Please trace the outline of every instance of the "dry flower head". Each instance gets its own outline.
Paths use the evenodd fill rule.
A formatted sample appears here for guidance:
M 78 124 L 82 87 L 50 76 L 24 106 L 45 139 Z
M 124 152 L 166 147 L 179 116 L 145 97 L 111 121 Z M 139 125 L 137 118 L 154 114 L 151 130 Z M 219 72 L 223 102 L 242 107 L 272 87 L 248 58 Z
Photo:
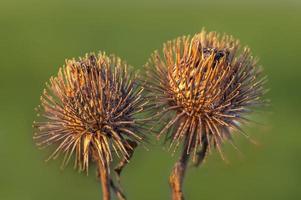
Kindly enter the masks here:
M 198 164 L 203 160 L 209 150 L 214 147 L 222 154 L 221 144 L 225 141 L 231 141 L 233 129 L 246 135 L 240 127 L 241 123 L 248 121 L 246 115 L 253 111 L 256 107 L 261 106 L 266 103 L 263 96 L 266 91 L 263 86 L 267 79 L 262 76 L 262 70 L 257 61 L 251 54 L 250 49 L 246 47 L 240 48 L 239 41 L 228 35 L 220 35 L 215 32 L 206 32 L 204 30 L 192 37 L 186 36 L 175 39 L 164 44 L 163 51 L 163 56 L 157 50 L 152 56 L 146 65 L 148 78 L 145 85 L 151 94 L 150 97 L 156 117 L 167 122 L 160 128 L 158 136 L 165 134 L 167 140 L 171 141 L 170 148 L 176 149 L 183 141 L 184 145 L 184 150 L 188 154 L 193 154 L 194 161 Z
M 50 146 L 55 146 L 54 152 L 50 155 L 49 159 L 58 157 L 59 155 L 64 154 L 62 165 L 65 166 L 72 157 L 74 157 L 74 165 L 81 170 L 88 170 L 89 163 L 93 160 L 101 162 L 103 166 L 108 166 L 113 159 L 115 154 L 122 160 L 128 160 L 131 156 L 132 151 L 138 143 L 143 142 L 144 136 L 140 130 L 141 125 L 137 116 L 142 112 L 146 103 L 142 95 L 143 88 L 138 85 L 136 80 L 136 76 L 128 71 L 128 65 L 115 56 L 107 56 L 104 52 L 98 55 L 92 54 L 87 54 L 84 58 L 67 60 L 65 66 L 60 69 L 57 76 L 51 78 L 45 89 L 41 98 L 41 104 L 37 109 L 39 115 L 38 120 L 34 124 L 36 131 L 34 138 L 38 146 L 45 147 Z

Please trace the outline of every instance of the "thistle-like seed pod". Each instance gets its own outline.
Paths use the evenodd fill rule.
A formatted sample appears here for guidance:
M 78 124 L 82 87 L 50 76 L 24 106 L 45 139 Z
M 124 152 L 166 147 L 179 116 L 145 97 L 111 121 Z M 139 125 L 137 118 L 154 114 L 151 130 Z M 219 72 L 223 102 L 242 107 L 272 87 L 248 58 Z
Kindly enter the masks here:
M 257 60 L 253 58 L 248 48 L 241 49 L 239 45 L 239 41 L 230 36 L 226 35 L 220 36 L 214 32 L 208 32 L 203 31 L 191 37 L 182 37 L 164 44 L 163 52 L 164 56 L 157 52 L 154 53 L 149 61 L 146 65 L 148 78 L 146 86 L 150 93 L 150 98 L 153 103 L 153 109 L 156 113 L 155 116 L 166 122 L 160 129 L 158 136 L 165 134 L 167 140 L 171 141 L 170 147 L 175 149 L 183 142 L 183 154 L 179 162 L 181 166 L 184 170 L 191 154 L 196 165 L 200 164 L 205 157 L 208 151 L 214 147 L 222 154 L 221 144 L 225 141 L 231 141 L 232 130 L 242 131 L 239 124 L 248 120 L 245 115 L 250 113 L 254 108 L 264 104 L 263 94 L 265 93 L 264 85 L 266 78 L 262 76 L 261 69 L 257 64 Z M 174 185 L 178 175 L 183 176 L 178 168 L 179 175 L 171 174 L 170 181 L 173 188 L 179 186 Z M 181 191 L 181 188 L 175 188 L 175 191 Z M 173 199 L 178 199 L 174 195 Z
M 60 154 L 64 154 L 62 165 L 66 165 L 71 158 L 74 157 L 74 163 L 81 171 L 88 170 L 89 162 L 94 161 L 97 163 L 103 186 L 103 191 L 104 199 L 110 199 L 110 186 L 122 200 L 124 198 L 121 192 L 113 183 L 109 176 L 110 162 L 115 159 L 114 153 L 119 159 L 121 164 L 115 169 L 118 174 L 130 158 L 134 149 L 138 143 L 142 142 L 145 137 L 141 132 L 141 125 L 137 116 L 144 110 L 145 100 L 142 95 L 143 88 L 138 85 L 135 75 L 128 72 L 128 66 L 118 58 L 101 53 L 97 56 L 91 53 L 78 61 L 74 60 L 67 60 L 65 66 L 59 70 L 57 77 L 51 78 L 41 98 L 41 106 L 38 107 L 38 121 L 33 123 L 36 130 L 34 138 L 38 146 L 44 147 L 52 145 L 56 148 L 49 158 L 57 158 Z

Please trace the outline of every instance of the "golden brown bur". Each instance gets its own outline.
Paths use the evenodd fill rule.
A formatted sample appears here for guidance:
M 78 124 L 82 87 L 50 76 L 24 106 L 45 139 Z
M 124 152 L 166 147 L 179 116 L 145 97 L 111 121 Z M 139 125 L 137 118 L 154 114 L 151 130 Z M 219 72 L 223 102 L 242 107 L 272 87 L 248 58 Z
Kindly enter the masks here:
M 111 188 L 121 200 L 125 198 L 120 189 L 114 184 L 113 180 L 110 176 L 110 163 L 114 160 L 119 160 L 122 166 L 118 166 L 116 170 L 118 176 L 121 170 L 131 157 L 135 147 L 145 139 L 145 135 L 141 131 L 143 126 L 141 116 L 147 102 L 142 94 L 143 88 L 139 86 L 136 75 L 129 72 L 127 64 L 120 59 L 114 56 L 106 56 L 103 52 L 98 55 L 92 54 L 87 54 L 84 58 L 69 60 L 66 61 L 66 66 L 62 67 L 56 77 L 52 77 L 46 87 L 41 98 L 41 104 L 37 110 L 39 116 L 37 121 L 34 122 L 35 132 L 34 139 L 39 147 L 53 146 L 55 149 L 48 159 L 54 159 L 63 154 L 63 160 L 62 165 L 64 166 L 68 163 L 70 159 L 74 158 L 74 166 L 81 171 L 88 171 L 89 164 L 94 161 L 98 166 L 103 189 L 103 199 L 111 199 L 110 190 Z
M 202 31 L 191 38 L 188 36 L 177 38 L 176 40 L 165 43 L 163 49 L 163 55 L 156 51 L 152 56 L 146 65 L 147 71 L 147 81 L 146 85 L 147 89 L 150 93 L 149 97 L 152 101 L 154 117 L 167 122 L 163 125 L 159 125 L 158 137 L 164 134 L 170 143 L 170 148 L 176 149 L 183 142 L 183 152 L 179 161 L 176 165 L 170 178 L 174 196 L 173 199 L 182 199 L 181 183 L 184 175 L 185 169 L 191 155 L 196 165 L 200 164 L 206 156 L 209 149 L 216 148 L 222 154 L 221 144 L 226 141 L 231 141 L 232 129 L 237 130 L 243 133 L 240 127 L 241 123 L 247 121 L 246 115 L 253 111 L 256 107 L 266 104 L 263 96 L 266 91 L 264 85 L 266 78 L 262 76 L 261 69 L 247 47 L 240 48 L 239 41 L 228 35 L 220 35 L 214 32 L 210 32 Z

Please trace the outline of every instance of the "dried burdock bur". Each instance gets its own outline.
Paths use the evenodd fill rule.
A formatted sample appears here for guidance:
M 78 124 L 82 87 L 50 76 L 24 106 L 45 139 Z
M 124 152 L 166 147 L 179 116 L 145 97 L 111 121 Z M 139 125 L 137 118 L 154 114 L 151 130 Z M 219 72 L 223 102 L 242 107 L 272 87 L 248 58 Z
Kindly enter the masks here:
M 142 132 L 143 123 L 142 113 L 147 102 L 142 94 L 144 90 L 137 81 L 136 75 L 128 71 L 128 65 L 115 56 L 106 56 L 103 52 L 98 55 L 89 54 L 78 60 L 67 60 L 65 66 L 60 69 L 57 76 L 51 78 L 45 89 L 41 98 L 41 105 L 37 108 L 38 118 L 33 125 L 35 129 L 34 140 L 39 147 L 46 147 L 51 146 L 54 150 L 48 159 L 54 159 L 62 155 L 62 166 L 65 166 L 70 160 L 74 160 L 74 167 L 82 171 L 88 171 L 90 163 L 94 163 L 98 166 L 103 192 L 103 199 L 107 200 L 111 199 L 111 189 L 119 199 L 126 199 L 120 187 L 114 183 L 110 168 L 112 161 L 117 162 L 116 173 L 118 180 L 122 169 L 129 161 L 136 146 L 140 143 L 144 142 L 145 136 Z
M 204 160 L 211 149 L 217 149 L 222 155 L 222 144 L 226 141 L 232 142 L 232 136 L 233 132 L 238 132 L 248 137 L 239 126 L 250 120 L 245 117 L 252 112 L 258 107 L 267 103 L 263 96 L 266 91 L 264 87 L 266 79 L 262 74 L 262 70 L 258 65 L 257 60 L 251 54 L 250 49 L 246 47 L 240 48 L 239 41 L 228 35 L 220 35 L 214 32 L 203 31 L 191 37 L 187 36 L 177 38 L 176 40 L 165 43 L 163 49 L 163 55 L 155 51 L 146 65 L 147 73 L 146 89 L 149 93 L 149 97 L 151 101 L 154 121 L 159 127 L 158 136 L 165 135 L 166 141 L 170 141 L 169 148 L 173 151 L 180 145 L 182 145 L 183 151 L 179 160 L 176 164 L 170 177 L 170 183 L 172 190 L 172 196 L 174 200 L 183 199 L 182 188 L 182 182 L 187 164 L 191 156 L 195 164 L 198 165 Z M 166 123 L 158 123 L 159 120 Z

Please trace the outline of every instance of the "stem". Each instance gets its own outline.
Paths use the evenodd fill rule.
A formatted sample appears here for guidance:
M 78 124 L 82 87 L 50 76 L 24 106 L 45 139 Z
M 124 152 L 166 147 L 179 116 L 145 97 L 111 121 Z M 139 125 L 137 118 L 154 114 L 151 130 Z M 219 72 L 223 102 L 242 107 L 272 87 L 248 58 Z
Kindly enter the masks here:
M 111 200 L 110 186 L 110 182 L 109 175 L 108 166 L 104 166 L 99 159 L 98 163 L 98 167 L 100 178 L 101 183 L 102 187 L 102 194 L 103 198 L 101 199 L 106 200 Z
M 172 200 L 184 200 L 184 195 L 182 190 L 185 173 L 189 160 L 190 155 L 190 151 L 188 149 L 188 142 L 186 137 L 184 144 L 184 147 L 182 151 L 182 153 L 179 159 L 175 164 L 171 174 L 169 178 L 169 183 L 171 188 L 172 196 Z M 203 143 L 202 145 L 202 149 L 198 152 L 198 159 L 195 166 L 199 166 L 204 161 L 209 145 L 206 139 Z
M 172 200 L 184 200 L 184 197 L 182 189 L 183 181 L 185 173 L 189 159 L 189 154 L 187 154 L 187 149 L 183 147 L 183 151 L 181 156 L 177 162 L 175 164 L 171 174 L 169 178 L 169 183 L 171 188 L 172 196 Z

